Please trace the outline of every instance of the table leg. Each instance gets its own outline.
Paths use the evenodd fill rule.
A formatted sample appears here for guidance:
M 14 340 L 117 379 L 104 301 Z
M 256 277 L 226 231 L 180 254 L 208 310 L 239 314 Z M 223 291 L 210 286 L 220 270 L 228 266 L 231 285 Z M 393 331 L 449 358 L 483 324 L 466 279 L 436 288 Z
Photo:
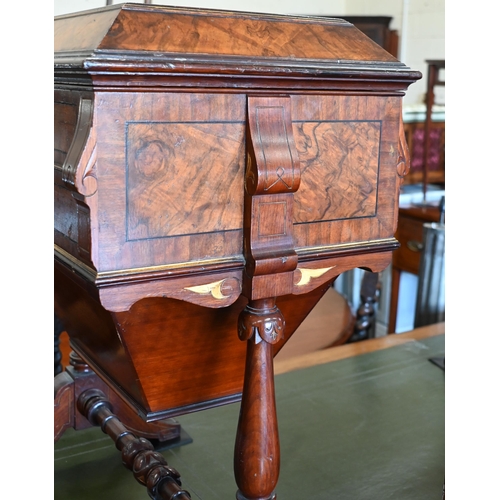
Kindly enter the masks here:
M 388 334 L 395 333 L 396 325 L 398 303 L 400 280 L 401 270 L 393 266 L 391 273 L 391 285 L 390 306 L 388 326 Z
M 235 478 L 239 489 L 236 496 L 237 500 L 271 500 L 276 498 L 274 491 L 278 480 L 280 463 L 280 455 L 278 429 L 275 399 L 273 361 L 273 345 L 283 337 L 284 329 L 284 319 L 281 312 L 275 305 L 275 299 L 252 300 L 240 315 L 238 332 L 240 339 L 247 341 L 247 352 L 243 392 L 235 447 L 234 460 Z

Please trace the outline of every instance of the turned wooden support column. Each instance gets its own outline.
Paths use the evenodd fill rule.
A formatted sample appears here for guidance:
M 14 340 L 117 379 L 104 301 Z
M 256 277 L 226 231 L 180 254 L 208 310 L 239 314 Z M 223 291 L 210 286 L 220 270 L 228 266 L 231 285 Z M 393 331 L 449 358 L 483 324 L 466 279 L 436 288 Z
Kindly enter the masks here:
M 273 344 L 283 338 L 285 322 L 280 310 L 276 307 L 274 299 L 264 299 L 251 302 L 240 315 L 238 329 L 240 340 L 247 340 L 247 352 L 243 393 L 235 448 L 234 461 L 235 477 L 239 490 L 237 494 L 237 500 L 266 500 L 275 498 L 274 491 L 278 480 L 280 463 L 280 454 L 273 374 Z
M 243 392 L 234 456 L 235 477 L 239 489 L 236 495 L 237 500 L 270 500 L 276 498 L 274 491 L 278 481 L 280 461 L 278 427 L 275 402 L 273 370 L 273 344 L 283 338 L 285 323 L 283 316 L 275 304 L 276 297 L 292 293 L 294 272 L 297 267 L 298 258 L 294 248 L 293 229 L 293 193 L 298 189 L 300 182 L 300 166 L 292 130 L 290 97 L 248 97 L 247 166 L 245 179 L 244 246 L 246 264 L 242 291 L 250 301 L 239 317 L 238 330 L 240 339 L 247 341 L 247 351 Z

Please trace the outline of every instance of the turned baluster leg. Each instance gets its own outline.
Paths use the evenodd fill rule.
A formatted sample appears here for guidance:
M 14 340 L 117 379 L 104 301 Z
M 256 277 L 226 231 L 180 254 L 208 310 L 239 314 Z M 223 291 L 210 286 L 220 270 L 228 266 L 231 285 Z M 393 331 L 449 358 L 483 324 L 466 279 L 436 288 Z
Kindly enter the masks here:
M 113 412 L 113 408 L 111 403 L 103 392 L 97 389 L 89 389 L 81 394 L 77 401 L 77 407 L 80 413 L 93 425 L 101 427 L 102 431 L 111 437 L 116 447 L 122 453 L 122 463 L 131 471 L 138 482 L 147 487 L 149 496 L 154 500 L 190 500 L 191 496 L 182 486 L 179 473 L 167 463 L 163 456 L 155 451 L 153 445 L 145 438 L 137 437 L 127 429 Z
M 294 140 L 291 113 L 291 100 L 289 96 L 270 97 L 248 96 L 247 149 L 247 165 L 245 178 L 244 231 L 245 270 L 242 287 L 242 292 L 250 301 L 239 317 L 238 328 L 240 340 L 247 340 L 247 352 L 242 400 L 236 440 L 234 460 L 235 478 L 239 489 L 236 495 L 237 500 L 271 500 L 276 498 L 275 490 L 279 476 L 280 456 L 273 373 L 273 345 L 283 337 L 285 323 L 282 315 L 275 303 L 276 297 L 288 295 L 293 292 L 295 271 L 298 263 L 298 256 L 294 249 L 293 216 L 294 194 L 300 186 L 300 162 Z
M 247 352 L 244 385 L 235 448 L 234 461 L 235 477 L 239 489 L 236 496 L 237 500 L 270 500 L 276 498 L 274 491 L 278 481 L 280 462 L 278 427 L 275 400 L 273 366 L 273 345 L 283 337 L 284 327 L 284 320 L 280 310 L 276 307 L 274 298 L 251 301 L 240 315 L 238 329 L 240 340 L 247 340 Z

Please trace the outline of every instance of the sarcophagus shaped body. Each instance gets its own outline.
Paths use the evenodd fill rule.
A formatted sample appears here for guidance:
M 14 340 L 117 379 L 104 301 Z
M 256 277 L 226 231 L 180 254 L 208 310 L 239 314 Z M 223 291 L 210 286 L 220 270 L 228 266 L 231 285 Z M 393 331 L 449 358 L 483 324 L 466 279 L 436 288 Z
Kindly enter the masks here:
M 146 420 L 155 420 L 240 399 L 245 371 L 246 323 L 237 319 L 248 304 L 272 299 L 262 310 L 281 309 L 286 326 L 276 321 L 267 341 L 276 353 L 340 273 L 359 266 L 378 272 L 387 266 L 398 243 L 394 238 L 400 185 L 408 165 L 401 119 L 402 98 L 408 85 L 420 77 L 347 22 L 337 19 L 266 15 L 127 4 L 55 18 L 55 306 L 77 353 Z

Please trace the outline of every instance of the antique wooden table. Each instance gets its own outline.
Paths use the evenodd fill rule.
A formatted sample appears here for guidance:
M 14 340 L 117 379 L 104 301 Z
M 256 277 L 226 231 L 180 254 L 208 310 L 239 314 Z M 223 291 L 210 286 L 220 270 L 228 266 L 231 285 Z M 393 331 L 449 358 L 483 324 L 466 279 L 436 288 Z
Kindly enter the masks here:
M 144 442 L 149 429 L 168 418 L 242 400 L 233 461 L 239 500 L 268 500 L 275 497 L 280 459 L 277 418 L 275 409 L 272 359 L 340 273 L 358 266 L 379 272 L 389 264 L 394 249 L 400 184 L 409 164 L 401 117 L 401 101 L 407 86 L 422 76 L 406 67 L 345 20 L 283 16 L 125 4 L 55 18 L 55 310 L 70 337 L 78 361 L 55 380 L 55 439 L 67 429 L 99 424 L 115 440 L 124 461 L 155 498 L 190 498 L 180 487 L 178 477 Z M 134 433 L 122 432 L 111 408 Z

